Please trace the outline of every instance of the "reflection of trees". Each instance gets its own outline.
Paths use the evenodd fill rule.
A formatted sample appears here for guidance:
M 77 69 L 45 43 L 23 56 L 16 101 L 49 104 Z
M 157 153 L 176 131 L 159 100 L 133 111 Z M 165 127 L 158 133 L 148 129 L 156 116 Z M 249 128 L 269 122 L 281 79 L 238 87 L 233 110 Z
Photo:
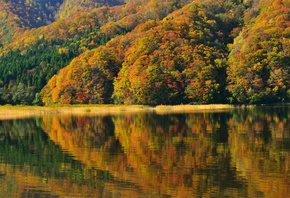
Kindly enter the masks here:
M 75 160 L 52 141 L 50 140 L 48 135 L 43 132 L 42 128 L 45 124 L 41 118 L 34 118 L 36 119 L 31 119 L 7 121 L 0 121 L 0 131 L 1 136 L 0 143 L 0 157 L 1 161 L 0 166 L 0 176 L 4 183 L 10 182 L 14 185 L 17 182 L 16 188 L 18 192 L 9 195 L 9 191 L 4 191 L 7 195 L 7 197 L 31 197 L 33 193 L 41 193 L 42 190 L 52 192 L 52 194 L 67 195 L 87 194 L 91 196 L 101 194 L 104 183 L 110 181 L 110 175 L 108 171 L 102 171 L 98 169 L 85 169 L 86 166 Z M 36 191 L 26 192 L 29 186 L 34 186 L 35 190 Z M 2 172 L 4 177 L 1 177 Z M 23 193 L 27 195 L 22 195 Z
M 56 143 L 65 151 L 74 156 L 74 159 L 80 162 L 84 165 L 83 172 L 88 173 L 83 176 L 89 178 L 93 177 L 98 179 L 100 177 L 94 177 L 99 175 L 103 176 L 106 183 L 102 183 L 106 188 L 111 190 L 114 194 L 114 189 L 122 189 L 121 193 L 129 196 L 130 197 L 135 197 L 140 193 L 135 191 L 126 190 L 122 187 L 129 186 L 134 186 L 134 184 L 129 181 L 120 179 L 118 174 L 122 171 L 127 169 L 126 163 L 126 159 L 124 155 L 119 141 L 115 138 L 114 133 L 115 126 L 110 116 L 99 116 L 93 117 L 79 116 L 73 117 L 70 115 L 61 115 L 63 116 L 44 117 L 43 120 L 44 129 L 51 139 Z
M 31 168 L 34 168 L 37 173 L 42 174 L 43 171 L 48 175 L 53 175 L 58 174 L 50 167 L 61 167 L 61 162 L 58 162 L 59 158 L 63 157 L 61 150 L 54 145 L 42 131 L 39 119 L 25 119 L 27 120 L 0 121 L 1 140 L 0 149 L 3 161 L 11 164 L 16 166 L 19 165 L 32 165 Z M 34 164 L 37 164 L 43 168 L 38 170 L 37 167 L 33 167 Z
M 140 185 L 143 190 L 156 194 L 163 195 L 169 195 L 181 197 L 197 197 L 204 196 L 210 192 L 213 194 L 218 191 L 223 191 L 227 188 L 231 188 L 236 189 L 237 194 L 244 193 L 239 191 L 240 184 L 234 182 L 231 184 L 225 182 L 231 178 L 235 177 L 235 172 L 219 169 L 224 166 L 229 166 L 229 161 L 228 152 L 225 145 L 214 140 L 223 139 L 216 133 L 222 128 L 221 125 L 225 124 L 223 120 L 228 114 L 207 114 L 202 113 L 196 114 L 165 115 L 165 116 L 146 114 L 139 114 L 135 116 L 130 116 L 118 117 L 114 119 L 116 128 L 116 135 L 124 149 L 126 154 L 128 165 L 131 169 L 131 174 L 135 176 L 131 180 Z
M 235 189 L 237 195 L 243 193 L 239 188 L 241 184 L 239 182 L 227 183 L 228 180 L 234 181 L 236 177 L 234 171 L 223 170 L 221 167 L 230 166 L 230 160 L 226 146 L 225 141 L 226 134 L 219 135 L 220 130 L 226 129 L 227 124 L 226 120 L 230 114 L 223 113 L 217 114 L 187 114 L 167 115 L 163 116 L 152 114 L 141 113 L 133 115 L 127 114 L 111 117 L 107 116 L 87 117 L 73 117 L 69 116 L 49 117 L 43 119 L 44 127 L 50 138 L 61 146 L 63 150 L 69 151 L 70 154 L 74 155 L 74 159 L 80 161 L 88 168 L 93 167 L 97 167 L 102 170 L 109 171 L 112 179 L 107 187 L 114 191 L 120 190 L 121 193 L 137 193 L 131 190 L 125 190 L 132 188 L 137 189 L 139 196 L 144 196 L 154 194 L 161 196 L 168 195 L 182 197 L 202 196 L 210 192 L 223 191 L 226 193 L 226 189 Z
M 21 136 L 26 136 L 32 133 L 36 133 L 34 132 L 38 130 L 36 129 L 40 127 L 40 120 L 36 118 L 37 119 L 24 119 L 26 120 L 21 119 L 9 120 L 1 121 L 0 119 L 0 136 L 4 136 L 8 134 L 12 137 L 17 138 L 18 136 L 23 137 Z M 28 130 L 29 129 L 31 130 Z
M 36 186 L 41 181 L 47 181 L 45 190 L 61 195 L 66 191 L 58 187 L 56 191 L 51 190 L 54 185 L 71 188 L 75 185 L 75 193 L 82 193 L 86 192 L 91 195 L 101 196 L 105 193 L 107 197 L 122 195 L 126 197 L 170 196 L 175 197 L 206 197 L 210 195 L 226 197 L 241 197 L 270 196 L 287 197 L 289 185 L 289 134 L 290 128 L 289 119 L 290 115 L 287 108 L 276 109 L 254 108 L 255 109 L 237 110 L 221 113 L 205 113 L 161 115 L 149 113 L 123 114 L 112 116 L 73 116 L 69 115 L 47 116 L 41 118 L 13 121 L 0 121 L 1 149 L 1 155 L 5 163 L 10 165 L 0 166 L 0 171 L 17 175 L 17 181 L 28 181 Z M 11 167 L 15 165 L 19 168 L 12 171 Z
M 71 148 L 70 145 L 75 146 L 75 148 L 81 148 L 85 149 L 85 148 L 89 149 L 93 147 L 96 148 L 102 148 L 108 141 L 110 142 L 115 141 L 114 134 L 114 124 L 109 116 L 99 117 L 95 117 L 95 118 L 83 116 L 84 117 L 73 117 L 68 115 L 66 116 L 60 116 L 46 117 L 43 119 L 44 129 L 51 138 L 53 140 L 57 142 L 61 142 L 62 146 Z M 69 136 L 71 138 L 65 138 Z
M 108 161 L 113 160 L 115 156 L 110 156 L 116 153 L 121 153 L 117 151 L 121 149 L 119 144 L 114 135 L 114 124 L 110 116 L 86 117 L 87 116 L 79 117 L 73 117 L 69 115 L 56 117 L 58 116 L 43 118 L 44 128 L 46 132 L 52 140 L 61 146 L 63 150 L 67 151 L 75 157 L 75 159 L 80 161 L 90 167 L 94 167 L 98 166 L 99 161 Z
M 251 197 L 259 196 L 272 197 L 287 197 L 290 193 L 290 182 L 289 184 L 290 174 L 289 170 L 290 164 L 289 148 L 290 138 L 290 111 L 286 108 L 256 108 L 255 109 L 238 112 L 234 117 L 229 120 L 229 143 L 233 164 L 244 178 L 248 180 L 249 191 Z

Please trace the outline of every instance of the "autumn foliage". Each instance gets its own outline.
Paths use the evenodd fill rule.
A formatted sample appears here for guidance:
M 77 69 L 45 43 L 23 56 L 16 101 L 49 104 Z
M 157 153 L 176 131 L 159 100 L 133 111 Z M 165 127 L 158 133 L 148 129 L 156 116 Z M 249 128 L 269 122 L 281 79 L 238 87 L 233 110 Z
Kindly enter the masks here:
M 264 102 L 268 103 L 275 102 L 284 102 L 289 101 L 290 93 L 290 80 L 289 76 L 290 72 L 289 62 L 290 48 L 290 39 L 289 35 L 290 27 L 290 22 L 289 1 L 274 1 L 259 14 L 254 24 L 246 26 L 241 33 L 236 39 L 229 57 L 228 79 L 229 83 L 228 88 L 233 94 L 233 99 L 243 103 L 251 102 L 252 103 L 260 103 Z
M 79 56 L 77 65 L 73 66 L 74 62 L 68 67 L 75 72 L 81 73 L 79 65 L 83 64 L 80 60 L 85 61 L 87 60 L 91 68 L 98 69 L 97 73 L 104 77 L 108 83 L 103 88 L 108 92 L 112 92 L 104 100 L 123 104 L 178 104 L 185 102 L 196 101 L 206 103 L 223 102 L 223 98 L 218 95 L 223 91 L 225 80 L 220 77 L 225 75 L 225 66 L 223 59 L 226 55 L 226 50 L 222 44 L 222 39 L 217 32 L 218 23 L 215 19 L 215 16 L 207 11 L 207 7 L 198 3 L 192 3 L 170 14 L 162 20 L 158 21 L 152 20 L 138 26 L 131 32 L 123 36 L 119 36 L 111 40 L 106 46 L 102 46 L 91 52 L 87 52 Z M 50 94 L 61 88 L 52 79 L 44 89 L 44 102 L 46 103 L 47 99 L 53 102 L 59 102 L 50 98 Z M 53 78 L 62 79 L 63 70 L 60 75 Z M 94 91 L 92 94 L 100 95 L 101 91 Z M 58 98 L 64 96 L 60 94 Z M 79 84 L 83 83 L 79 80 Z M 67 91 L 60 91 L 64 93 Z
M 64 1 L 56 10 L 54 17 L 55 21 L 37 28 L 25 27 L 11 34 L 14 41 L 5 43 L 0 50 L 2 55 L 0 62 L 0 87 L 0 103 L 4 104 L 14 102 L 11 98 L 11 87 L 17 87 L 21 83 L 25 85 L 28 90 L 34 90 L 31 94 L 42 98 L 44 104 L 66 103 L 70 104 L 89 103 L 144 104 L 152 105 L 163 104 L 206 103 L 266 103 L 289 102 L 290 98 L 289 60 L 289 1 L 274 0 L 248 1 L 231 0 L 181 1 L 169 0 L 159 1 L 155 0 L 105 1 L 90 0 L 85 2 L 73 1 Z M 7 24 L 11 25 L 10 21 L 4 20 Z

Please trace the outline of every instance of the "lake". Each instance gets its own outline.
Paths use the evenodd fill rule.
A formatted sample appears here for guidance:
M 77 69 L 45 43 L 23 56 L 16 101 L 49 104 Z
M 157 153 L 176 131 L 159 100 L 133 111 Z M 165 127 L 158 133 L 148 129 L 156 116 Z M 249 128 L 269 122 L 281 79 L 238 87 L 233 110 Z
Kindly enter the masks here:
M 290 194 L 290 106 L 274 106 L 272 107 L 259 107 L 244 109 L 234 109 L 214 112 L 208 111 L 180 113 L 167 112 L 162 114 L 154 112 L 121 112 L 114 114 L 60 114 L 40 116 L 35 116 L 23 119 L 0 120 L 0 197 L 7 198 L 25 197 L 29 198 L 86 197 L 155 197 L 252 197 L 264 197 L 287 198 Z

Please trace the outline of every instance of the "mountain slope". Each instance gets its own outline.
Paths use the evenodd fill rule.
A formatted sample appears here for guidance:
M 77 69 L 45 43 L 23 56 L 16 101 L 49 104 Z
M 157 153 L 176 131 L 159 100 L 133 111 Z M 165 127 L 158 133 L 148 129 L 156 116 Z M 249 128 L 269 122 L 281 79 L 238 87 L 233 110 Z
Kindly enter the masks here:
M 224 44 L 225 35 L 231 34 L 227 30 L 223 31 L 218 28 L 226 23 L 234 27 L 239 16 L 231 17 L 225 14 L 227 7 L 220 7 L 220 13 L 211 12 L 217 8 L 210 3 L 206 4 L 193 3 L 178 10 L 159 21 L 152 20 L 140 25 L 127 35 L 114 38 L 106 45 L 85 53 L 78 57 L 69 65 L 52 78 L 43 90 L 43 100 L 45 104 L 58 103 L 110 103 L 112 95 L 115 103 L 136 104 L 178 104 L 183 102 L 198 101 L 206 103 L 217 102 L 223 102 L 223 98 L 218 96 L 224 92 L 226 71 L 225 59 L 228 50 Z M 240 9 L 237 4 L 232 4 L 232 10 Z
M 44 0 L 46 1 L 32 0 L 27 1 L 19 0 L 0 0 L 0 22 L 1 26 L 0 31 L 0 43 L 5 45 L 11 42 L 15 34 L 19 34 L 28 29 L 35 28 L 46 25 L 54 21 L 54 16 L 63 0 Z
M 125 3 L 125 1 L 123 0 L 85 0 L 87 1 L 79 0 L 73 0 L 75 1 L 68 0 L 64 0 L 63 4 L 61 5 L 59 10 L 55 17 L 56 19 L 60 18 L 64 18 L 68 16 L 71 16 L 79 12 L 79 13 L 84 12 L 89 12 L 93 10 L 94 8 L 98 7 L 107 6 L 111 7 L 112 6 L 121 5 Z
M 0 31 L 0 44 L 5 45 L 11 43 L 13 40 L 14 36 L 20 36 L 26 30 L 30 30 L 30 29 L 48 25 L 50 24 L 59 18 L 63 18 L 69 15 L 72 16 L 77 13 L 93 11 L 92 10 L 97 7 L 108 6 L 112 6 L 124 4 L 124 0 L 89 0 L 85 1 L 77 0 L 36 0 L 0 0 L 0 22 L 1 26 Z
M 136 6 L 141 2 L 133 0 L 124 6 L 95 8 L 91 13 L 84 13 L 58 20 L 51 25 L 27 31 L 16 39 L 14 42 L 2 49 L 4 55 L 0 60 L 0 79 L 3 85 L 2 94 L 3 103 L 16 103 L 17 100 L 13 100 L 10 87 L 17 87 L 19 83 L 23 83 L 28 91 L 38 92 L 53 75 L 60 69 L 67 65 L 75 57 L 88 49 L 92 49 L 106 42 L 117 35 L 123 34 L 134 29 L 137 25 L 146 21 L 157 17 L 162 19 L 168 12 L 172 12 L 177 5 L 172 2 L 154 4 L 155 1 L 143 0 L 144 6 Z M 163 8 L 164 11 L 157 9 L 152 8 Z M 33 86 L 32 89 L 28 89 L 29 86 Z M 30 104 L 29 103 L 22 101 L 26 104 Z
M 0 50 L 0 104 L 41 104 L 42 100 L 45 104 L 62 103 L 103 103 L 136 104 L 176 104 L 193 102 L 206 103 L 269 103 L 290 101 L 289 56 L 289 0 L 255 0 L 251 1 L 229 0 L 208 0 L 204 1 L 180 0 L 154 0 L 104 1 L 100 0 L 70 1 L 65 0 L 52 9 L 55 22 L 40 20 L 36 16 L 45 16 L 47 6 L 38 6 L 41 11 L 34 15 L 6 9 L 2 19 L 2 34 L 14 40 L 4 44 Z M 32 28 L 37 23 L 24 16 L 31 16 L 50 25 Z M 36 1 L 24 2 L 26 7 L 38 5 Z M 22 13 L 19 21 L 8 20 Z M 15 6 L 11 0 L 2 6 Z M 104 7 L 97 6 L 109 5 Z
M 233 94 L 232 100 L 237 102 L 246 103 L 261 103 L 284 102 L 289 101 L 290 97 L 290 8 L 290 1 L 265 1 L 258 6 L 262 10 L 254 21 L 245 26 L 240 35 L 235 39 L 229 59 L 228 78 L 229 84 L 228 88 Z

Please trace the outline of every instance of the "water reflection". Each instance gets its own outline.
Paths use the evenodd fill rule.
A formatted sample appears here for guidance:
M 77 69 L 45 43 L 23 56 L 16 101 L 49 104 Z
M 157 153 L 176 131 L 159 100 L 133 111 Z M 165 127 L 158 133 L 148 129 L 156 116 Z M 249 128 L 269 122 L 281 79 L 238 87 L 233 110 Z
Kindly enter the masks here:
M 232 166 L 236 167 L 240 175 L 247 180 L 250 192 L 252 197 L 287 197 L 290 193 L 290 158 L 289 154 L 290 144 L 290 111 L 286 108 L 263 108 L 263 109 L 239 112 L 229 120 L 229 140 L 228 140 L 232 158 Z
M 177 197 L 287 197 L 290 189 L 289 155 L 290 149 L 290 112 L 287 107 L 268 107 L 238 110 L 233 110 L 226 112 L 183 113 L 162 115 L 142 112 L 131 114 L 83 116 L 58 115 L 18 120 L 0 121 L 0 150 L 1 154 L 0 173 L 0 187 L 5 197 Z

